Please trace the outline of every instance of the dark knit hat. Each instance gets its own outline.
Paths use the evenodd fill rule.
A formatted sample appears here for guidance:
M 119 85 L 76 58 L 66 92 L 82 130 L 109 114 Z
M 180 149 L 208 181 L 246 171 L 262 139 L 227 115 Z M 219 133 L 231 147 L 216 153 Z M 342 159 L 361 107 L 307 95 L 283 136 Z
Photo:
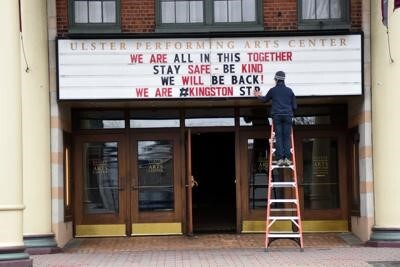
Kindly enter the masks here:
M 285 73 L 282 71 L 277 71 L 274 78 L 276 80 L 280 80 L 284 81 L 285 79 Z

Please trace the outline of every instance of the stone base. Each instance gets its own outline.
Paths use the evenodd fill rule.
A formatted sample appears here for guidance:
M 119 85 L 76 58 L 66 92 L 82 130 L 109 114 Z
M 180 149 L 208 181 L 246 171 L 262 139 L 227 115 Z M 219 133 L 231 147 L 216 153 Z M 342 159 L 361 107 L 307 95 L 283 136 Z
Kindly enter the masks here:
M 0 261 L 0 267 L 32 267 L 33 265 L 33 260 L 31 259 L 25 259 L 21 260 L 5 261 Z
M 28 255 L 25 251 L 25 247 L 23 246 L 19 246 L 15 247 L 1 247 L 0 250 L 0 267 L 29 267 L 33 266 L 33 260 L 29 258 L 29 253 Z
M 62 249 L 58 247 L 56 242 L 54 238 L 54 234 L 50 234 L 46 235 L 38 235 L 24 236 L 24 241 L 26 249 L 25 252 L 29 253 L 31 255 L 49 254 L 58 253 L 62 252 Z
M 373 227 L 371 236 L 370 240 L 366 242 L 366 246 L 377 247 L 393 247 L 400 248 L 400 228 L 389 228 Z
M 40 247 L 36 247 L 38 248 L 27 248 L 25 251 L 30 255 L 38 255 L 51 254 L 60 253 L 64 251 L 62 249 L 58 247 L 54 248 Z

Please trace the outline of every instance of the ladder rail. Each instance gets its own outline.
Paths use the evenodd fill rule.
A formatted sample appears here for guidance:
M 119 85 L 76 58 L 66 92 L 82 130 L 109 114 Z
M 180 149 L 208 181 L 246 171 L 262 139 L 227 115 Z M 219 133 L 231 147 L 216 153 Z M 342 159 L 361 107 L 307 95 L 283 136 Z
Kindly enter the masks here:
M 273 148 L 274 128 L 274 124 L 272 123 L 271 127 L 271 131 L 269 141 L 269 148 L 270 146 L 269 153 L 268 178 L 267 207 L 267 212 L 266 216 L 267 218 L 266 222 L 268 222 L 271 211 L 270 198 L 271 200 L 271 186 L 270 186 L 272 182 L 272 162 L 273 154 L 275 151 Z M 267 248 L 269 243 L 269 236 L 270 228 L 273 224 L 269 225 L 270 224 L 266 223 L 266 227 L 265 248 Z
M 291 150 L 292 154 L 293 170 L 293 179 L 295 183 L 295 196 L 298 201 L 299 201 L 298 179 L 297 174 L 296 160 L 296 156 L 294 146 L 295 148 L 293 129 L 292 127 L 291 132 L 291 146 L 292 146 Z M 300 202 L 298 202 L 298 205 L 296 205 L 298 219 L 298 223 L 297 225 L 300 236 L 300 246 L 302 250 L 304 248 L 303 239 L 303 233 L 301 217 Z

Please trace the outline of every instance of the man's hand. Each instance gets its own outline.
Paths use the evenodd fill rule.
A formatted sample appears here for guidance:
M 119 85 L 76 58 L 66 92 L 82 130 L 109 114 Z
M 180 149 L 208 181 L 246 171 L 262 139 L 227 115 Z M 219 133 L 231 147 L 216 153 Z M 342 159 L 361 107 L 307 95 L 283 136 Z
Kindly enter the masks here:
M 257 97 L 261 96 L 261 92 L 257 90 L 254 90 L 253 93 L 253 95 Z

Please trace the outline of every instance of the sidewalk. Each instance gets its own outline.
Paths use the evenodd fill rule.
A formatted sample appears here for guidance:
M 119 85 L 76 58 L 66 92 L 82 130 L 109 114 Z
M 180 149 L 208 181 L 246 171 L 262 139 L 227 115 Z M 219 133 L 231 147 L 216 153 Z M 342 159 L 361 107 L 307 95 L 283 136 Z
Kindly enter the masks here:
M 293 241 L 285 240 L 280 240 L 273 242 L 268 252 L 264 252 L 264 234 L 258 234 L 226 235 L 220 234 L 213 235 L 201 235 L 193 237 L 179 236 L 116 238 L 92 238 L 74 239 L 64 249 L 64 253 L 57 254 L 32 256 L 34 266 L 113 266 L 170 267 L 241 266 L 371 266 L 379 267 L 386 266 L 400 266 L 400 248 L 377 248 L 363 247 L 351 234 L 304 234 L 305 251 L 301 252 Z

